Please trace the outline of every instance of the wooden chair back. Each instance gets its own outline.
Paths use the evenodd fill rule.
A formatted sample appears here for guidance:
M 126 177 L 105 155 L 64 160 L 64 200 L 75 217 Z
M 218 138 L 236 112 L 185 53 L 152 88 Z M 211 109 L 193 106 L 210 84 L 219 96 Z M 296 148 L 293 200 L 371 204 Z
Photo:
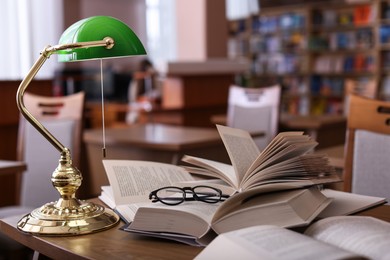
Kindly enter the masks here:
M 27 162 L 27 170 L 23 176 L 21 199 L 21 205 L 26 206 L 32 206 L 39 205 L 46 202 L 51 199 L 57 200 L 59 195 L 57 191 L 52 186 L 50 179 L 52 173 L 57 166 L 60 158 L 60 152 L 53 147 L 36 129 L 21 116 L 19 125 L 17 155 L 18 160 Z M 81 144 L 81 137 L 83 125 L 84 102 L 85 96 L 84 91 L 75 94 L 61 97 L 54 97 L 40 96 L 28 93 L 24 94 L 24 103 L 31 114 L 35 117 L 66 147 L 70 149 L 73 165 L 80 168 Z
M 371 99 L 355 95 L 349 95 L 349 108 L 347 120 L 347 133 L 345 153 L 344 184 L 344 190 L 350 192 L 358 193 L 375 196 L 390 197 L 390 102 Z
M 78 166 L 80 158 L 81 133 L 83 126 L 85 94 L 84 92 L 79 92 L 72 95 L 56 97 L 41 96 L 29 93 L 25 93 L 24 98 L 24 103 L 26 107 L 32 115 L 44 124 L 49 121 L 75 120 L 74 136 L 71 153 L 72 155 L 73 163 Z M 19 121 L 20 124 L 18 134 L 18 143 L 17 156 L 19 160 L 23 160 L 26 122 L 27 123 L 25 118 L 21 116 Z M 57 138 L 59 136 L 53 135 Z

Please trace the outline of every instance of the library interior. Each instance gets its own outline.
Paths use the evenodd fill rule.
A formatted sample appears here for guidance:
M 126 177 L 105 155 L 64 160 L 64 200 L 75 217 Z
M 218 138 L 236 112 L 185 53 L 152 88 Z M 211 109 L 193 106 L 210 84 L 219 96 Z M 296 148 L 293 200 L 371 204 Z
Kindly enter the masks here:
M 177 259 L 301 259 L 306 255 L 322 259 L 317 252 L 327 252 L 323 259 L 358 257 L 365 259 L 389 259 L 390 233 L 390 87 L 390 0 L 206 0 L 190 1 L 168 0 L 44 0 L 38 1 L 4 0 L 0 28 L 8 42 L 0 63 L 0 242 L 0 259 L 125 259 L 130 258 Z M 280 243 L 278 236 L 294 241 L 294 245 Z M 322 234 L 332 237 L 333 242 L 321 238 Z M 344 234 L 332 234 L 342 226 Z M 369 238 L 379 242 L 366 245 Z

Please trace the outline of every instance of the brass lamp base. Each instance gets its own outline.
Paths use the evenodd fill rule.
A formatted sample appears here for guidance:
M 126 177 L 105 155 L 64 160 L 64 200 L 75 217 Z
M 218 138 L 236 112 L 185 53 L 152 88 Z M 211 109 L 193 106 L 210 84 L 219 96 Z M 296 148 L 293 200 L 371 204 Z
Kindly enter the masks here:
M 58 166 L 53 173 L 51 178 L 53 186 L 59 191 L 60 197 L 57 201 L 48 203 L 26 215 L 17 223 L 17 228 L 22 231 L 36 235 L 56 236 L 79 235 L 100 231 L 112 227 L 119 222 L 119 216 L 111 210 L 95 204 L 91 202 L 86 202 L 75 198 L 75 194 L 81 183 L 82 177 L 80 171 L 76 168 L 72 166 L 69 149 L 65 148 L 61 155 Z
M 115 225 L 119 222 L 119 217 L 111 210 L 90 202 L 86 202 L 75 199 L 66 200 L 60 199 L 56 202 L 48 203 L 41 207 L 34 210 L 25 216 L 18 222 L 17 226 L 19 230 L 35 235 L 55 236 L 78 235 L 87 234 L 107 229 Z

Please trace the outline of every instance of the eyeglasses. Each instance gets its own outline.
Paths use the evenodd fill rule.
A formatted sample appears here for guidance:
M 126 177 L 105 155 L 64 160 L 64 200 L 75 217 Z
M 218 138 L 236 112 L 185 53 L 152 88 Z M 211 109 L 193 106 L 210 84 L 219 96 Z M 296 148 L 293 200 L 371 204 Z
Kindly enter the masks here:
M 208 186 L 182 187 L 184 188 L 171 186 L 167 186 L 153 191 L 149 194 L 149 199 L 153 202 L 157 202 L 159 201 L 167 205 L 177 205 L 185 201 L 200 201 L 208 203 L 216 203 L 220 201 L 223 201 L 230 196 L 223 195 L 221 190 L 219 189 Z

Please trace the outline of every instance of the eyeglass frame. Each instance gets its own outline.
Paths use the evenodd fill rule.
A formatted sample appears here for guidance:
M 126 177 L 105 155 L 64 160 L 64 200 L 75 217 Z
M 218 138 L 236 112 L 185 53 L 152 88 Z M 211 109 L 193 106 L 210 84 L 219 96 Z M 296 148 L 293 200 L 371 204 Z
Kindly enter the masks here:
M 178 205 L 184 202 L 185 201 L 199 201 L 211 204 L 214 204 L 225 200 L 230 196 L 228 195 L 224 195 L 220 189 L 213 187 L 205 185 L 196 185 L 198 186 L 190 187 L 186 187 L 168 186 L 162 187 L 151 192 L 150 191 L 149 197 L 149 201 L 150 199 L 153 203 L 158 202 L 160 202 L 166 205 L 173 206 Z M 168 189 L 171 188 L 176 189 L 182 191 L 183 196 L 180 201 L 176 203 L 167 203 L 162 200 L 157 194 L 160 190 Z M 193 190 L 197 188 L 203 188 L 201 187 L 206 188 L 213 190 L 217 192 L 219 196 L 219 198 L 212 201 L 207 200 L 200 197 L 199 198 L 198 194 Z M 192 191 L 191 192 L 193 196 L 189 198 L 185 197 L 188 191 Z M 180 199 L 179 197 L 174 198 L 176 199 Z

